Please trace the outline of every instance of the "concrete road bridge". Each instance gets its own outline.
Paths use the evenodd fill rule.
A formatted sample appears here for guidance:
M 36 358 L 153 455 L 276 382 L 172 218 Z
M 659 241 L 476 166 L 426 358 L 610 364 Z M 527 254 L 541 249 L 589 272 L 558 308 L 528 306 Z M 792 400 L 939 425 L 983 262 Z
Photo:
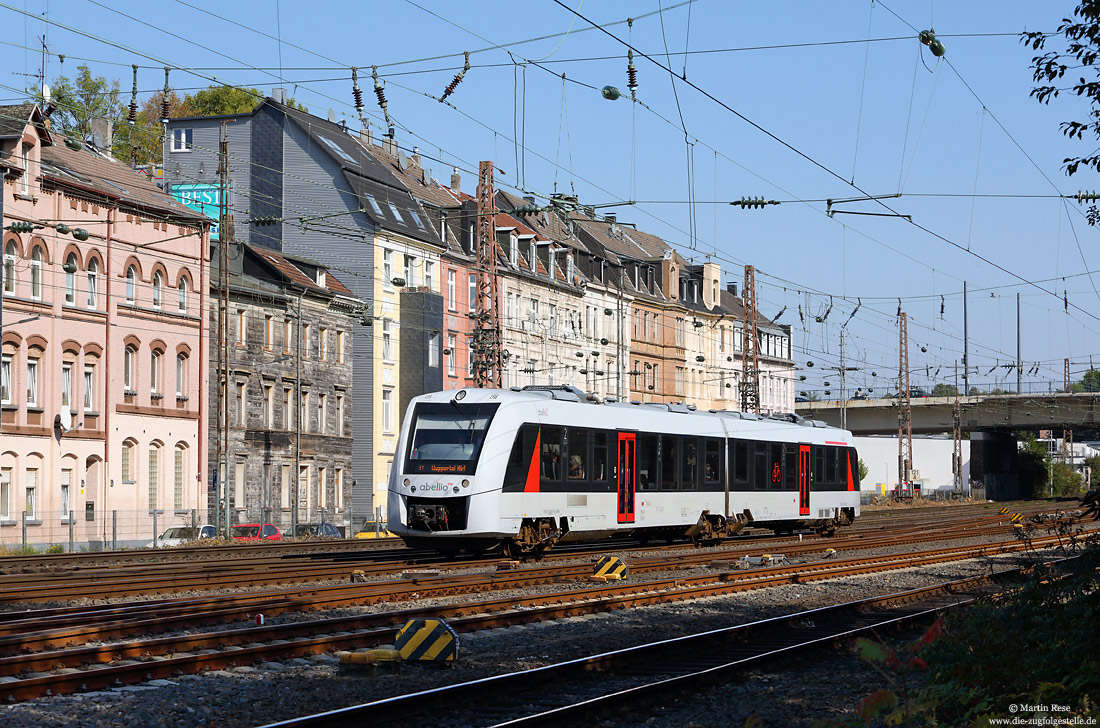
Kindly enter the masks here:
M 970 478 L 985 484 L 988 496 L 995 501 L 1023 497 L 1018 480 L 1018 446 L 1015 432 L 1051 429 L 1057 438 L 1064 429 L 1100 427 L 1100 393 L 1063 393 L 1059 394 L 1023 394 L 973 395 L 958 398 L 961 406 L 961 428 L 970 438 Z M 896 398 L 839 401 L 835 400 L 800 403 L 795 407 L 798 414 L 809 419 L 821 420 L 838 427 L 846 420 L 846 427 L 856 435 L 897 435 L 899 404 Z M 913 434 L 951 433 L 953 429 L 953 413 L 954 397 L 911 398 L 911 425 Z

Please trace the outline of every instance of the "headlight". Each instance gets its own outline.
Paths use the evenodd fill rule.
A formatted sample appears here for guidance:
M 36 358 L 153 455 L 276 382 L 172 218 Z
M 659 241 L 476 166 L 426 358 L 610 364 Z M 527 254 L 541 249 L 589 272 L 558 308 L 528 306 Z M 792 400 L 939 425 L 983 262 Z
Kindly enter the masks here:
M 461 482 L 462 487 L 469 487 L 470 483 L 471 482 L 467 479 L 463 479 Z M 457 493 L 457 488 L 456 491 Z
M 405 478 L 403 481 L 403 485 L 405 486 L 409 486 L 411 484 L 411 480 L 409 478 Z

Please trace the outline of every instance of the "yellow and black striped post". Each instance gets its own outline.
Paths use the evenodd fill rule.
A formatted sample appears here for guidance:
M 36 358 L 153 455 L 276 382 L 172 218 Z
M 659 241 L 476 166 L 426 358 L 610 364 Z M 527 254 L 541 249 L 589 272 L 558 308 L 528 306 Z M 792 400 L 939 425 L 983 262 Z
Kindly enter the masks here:
M 406 623 L 397 633 L 395 647 L 404 661 L 455 661 L 459 655 L 459 641 L 457 633 L 441 619 L 413 619 Z
M 626 577 L 629 572 L 628 565 L 616 556 L 603 556 L 595 564 L 593 576 L 605 580 L 620 580 Z

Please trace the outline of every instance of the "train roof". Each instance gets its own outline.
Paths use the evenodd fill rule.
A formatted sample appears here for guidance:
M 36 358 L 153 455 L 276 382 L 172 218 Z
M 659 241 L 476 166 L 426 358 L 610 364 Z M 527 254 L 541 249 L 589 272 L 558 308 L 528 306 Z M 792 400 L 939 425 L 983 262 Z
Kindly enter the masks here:
M 448 395 L 452 398 L 470 402 L 499 401 L 552 401 L 580 406 L 618 408 L 637 408 L 648 412 L 681 414 L 690 416 L 717 417 L 778 425 L 793 425 L 847 432 L 819 420 L 808 420 L 794 413 L 773 413 L 761 415 L 733 410 L 699 410 L 694 404 L 682 403 L 645 403 L 637 401 L 619 401 L 614 398 L 601 399 L 594 395 L 585 393 L 577 387 L 566 385 L 530 385 L 506 389 L 467 388 L 438 393 Z M 436 399 L 435 395 L 420 395 L 425 398 Z

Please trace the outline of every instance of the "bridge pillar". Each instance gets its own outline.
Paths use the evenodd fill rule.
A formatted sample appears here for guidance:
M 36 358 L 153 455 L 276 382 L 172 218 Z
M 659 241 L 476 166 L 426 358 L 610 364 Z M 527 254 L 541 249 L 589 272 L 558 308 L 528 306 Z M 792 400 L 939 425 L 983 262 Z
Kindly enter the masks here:
M 970 476 L 972 480 L 985 485 L 987 499 L 995 501 L 1021 499 L 1018 469 L 1018 449 L 1015 434 L 989 430 L 978 430 L 971 433 L 970 461 Z

